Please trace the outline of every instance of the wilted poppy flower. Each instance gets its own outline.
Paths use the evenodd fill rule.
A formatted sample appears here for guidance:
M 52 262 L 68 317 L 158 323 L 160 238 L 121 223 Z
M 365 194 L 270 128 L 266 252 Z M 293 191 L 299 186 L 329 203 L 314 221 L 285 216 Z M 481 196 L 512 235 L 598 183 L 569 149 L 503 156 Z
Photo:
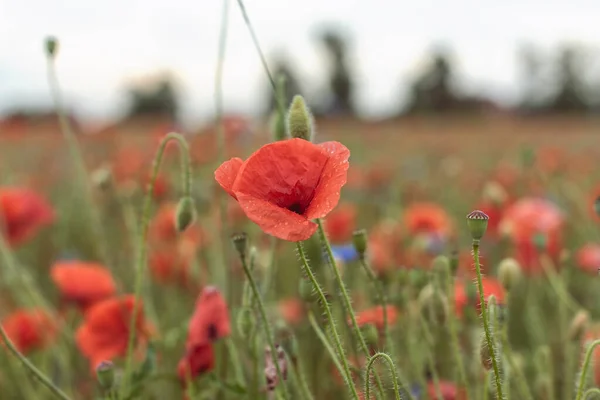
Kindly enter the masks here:
M 187 342 L 187 346 L 199 344 L 210 343 L 219 339 L 230 335 L 231 331 L 229 313 L 227 305 L 220 291 L 215 286 L 208 286 L 203 289 L 196 302 L 194 311 L 189 324 Z
M 498 304 L 503 304 L 505 292 L 501 283 L 497 279 L 489 277 L 482 277 L 482 282 L 484 298 L 487 304 L 488 298 L 493 295 L 495 296 Z M 469 305 L 469 300 L 467 296 L 466 287 L 465 283 L 461 280 L 457 280 L 455 283 L 455 308 L 457 316 L 463 316 L 464 308 Z M 480 311 L 481 307 L 479 292 L 476 285 L 476 294 L 475 305 L 477 310 Z
M 212 343 L 205 343 L 203 344 L 198 344 L 188 347 L 183 358 L 179 361 L 177 371 L 178 371 L 178 375 L 181 381 L 185 382 L 189 379 L 192 379 L 200 375 L 213 369 L 215 364 L 214 352 Z
M 407 230 L 412 234 L 425 233 L 435 233 L 443 235 L 448 235 L 451 231 L 452 227 L 452 223 L 448 215 L 444 209 L 436 204 L 430 203 L 417 203 L 410 206 L 405 210 L 403 219 Z
M 86 311 L 83 324 L 79 327 L 76 333 L 76 341 L 80 351 L 89 359 L 92 372 L 101 361 L 122 357 L 126 355 L 130 331 L 130 324 L 136 300 L 133 295 L 126 295 L 121 297 L 108 299 L 97 303 Z M 141 303 L 136 306 L 137 313 L 135 326 L 137 343 L 138 347 L 145 345 L 152 329 L 145 320 Z
M 355 228 L 357 211 L 355 206 L 351 204 L 345 204 L 333 210 L 327 217 L 324 224 L 324 228 L 331 243 L 336 244 L 343 243 L 349 241 L 352 237 L 353 232 Z
M 2 327 L 17 349 L 24 354 L 45 348 L 53 342 L 56 336 L 58 328 L 54 319 L 44 311 L 39 309 L 32 309 L 30 310 L 21 310 L 17 311 L 5 318 L 2 322 Z
M 384 307 L 380 305 L 363 311 L 356 314 L 356 320 L 358 325 L 361 326 L 372 324 L 377 328 L 381 330 L 384 328 Z M 387 313 L 388 326 L 392 326 L 395 322 L 398 316 L 398 310 L 393 306 L 387 305 L 385 309 Z
M 99 301 L 110 297 L 114 295 L 116 291 L 116 286 L 110 271 L 101 265 L 96 263 L 77 261 L 61 261 L 56 263 L 52 266 L 50 274 L 53 281 L 60 291 L 62 299 L 75 304 L 80 308 L 84 309 Z
M 295 138 L 265 145 L 255 152 L 245 161 L 238 158 L 234 158 L 222 164 L 215 172 L 215 179 L 229 194 L 237 200 L 250 220 L 256 223 L 266 233 L 284 240 L 299 241 L 308 239 L 317 230 L 317 225 L 310 220 L 325 217 L 339 202 L 341 188 L 346 182 L 348 166 L 349 150 L 339 142 L 328 142 L 317 145 L 302 139 Z
M 600 245 L 590 243 L 585 245 L 577 251 L 576 257 L 577 263 L 581 270 L 595 276 L 598 275 L 600 268 Z
M 4 232 L 7 243 L 12 246 L 16 246 L 25 242 L 32 238 L 41 228 L 53 222 L 55 215 L 53 210 L 49 203 L 34 191 L 24 188 L 8 187 L 0 188 L 0 229 Z
M 546 251 L 553 258 L 558 258 L 562 245 L 562 238 L 561 231 L 564 224 L 564 216 L 560 209 L 548 200 L 537 198 L 525 198 L 516 202 L 506 209 L 500 227 L 500 231 L 509 237 L 515 245 L 517 253 L 515 257 L 521 264 L 525 272 L 531 273 L 539 270 L 539 251 L 535 243 L 536 235 L 544 238 Z

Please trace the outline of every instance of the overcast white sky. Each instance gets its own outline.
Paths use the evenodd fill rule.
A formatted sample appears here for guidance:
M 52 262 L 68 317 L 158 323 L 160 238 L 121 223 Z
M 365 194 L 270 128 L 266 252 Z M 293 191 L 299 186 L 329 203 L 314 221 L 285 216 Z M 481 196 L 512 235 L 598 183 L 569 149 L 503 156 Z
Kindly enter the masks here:
M 485 90 L 498 101 L 509 103 L 518 97 L 520 84 L 515 54 L 520 43 L 528 40 L 548 52 L 562 42 L 575 40 L 593 48 L 600 39 L 600 2 L 593 0 L 507 0 L 500 2 L 473 0 L 434 0 L 404 1 L 382 0 L 246 0 L 246 6 L 262 46 L 266 53 L 276 49 L 285 49 L 294 60 L 297 74 L 306 81 L 307 92 L 316 94 L 326 69 L 319 44 L 314 40 L 315 30 L 325 23 L 343 24 L 353 37 L 353 64 L 357 86 L 357 101 L 364 115 L 377 117 L 394 111 L 400 104 L 404 83 L 419 70 L 420 61 L 432 42 L 443 40 L 452 46 L 458 59 L 459 77 L 466 91 Z M 0 0 L 0 113 L 18 105 L 49 105 L 42 40 L 50 33 L 61 40 L 58 69 L 67 100 L 83 115 L 94 118 L 108 118 L 117 114 L 123 108 L 122 89 L 126 82 L 160 69 L 172 69 L 184 87 L 184 112 L 189 121 L 205 118 L 213 112 L 214 77 L 222 0 L 104 0 L 97 2 L 74 0 Z M 263 106 L 265 82 L 260 63 L 236 3 L 230 2 L 230 28 L 224 77 L 225 104 L 228 111 L 259 112 Z

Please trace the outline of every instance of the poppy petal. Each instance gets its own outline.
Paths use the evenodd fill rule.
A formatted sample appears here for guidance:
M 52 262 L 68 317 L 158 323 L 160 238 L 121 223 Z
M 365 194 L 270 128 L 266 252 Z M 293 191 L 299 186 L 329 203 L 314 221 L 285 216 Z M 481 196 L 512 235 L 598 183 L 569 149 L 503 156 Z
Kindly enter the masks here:
M 308 208 L 304 215 L 309 219 L 321 218 L 325 216 L 336 207 L 339 201 L 341 188 L 346 183 L 349 164 L 350 150 L 339 142 L 331 141 L 317 145 L 327 151 L 329 158 L 324 168 L 321 173 L 319 183 L 315 190 L 314 196 Z
M 242 192 L 255 198 L 267 201 L 285 209 L 297 204 L 301 209 L 301 214 L 309 205 L 321 178 L 321 174 L 328 161 L 328 155 L 321 147 L 302 139 L 290 139 L 265 145 L 248 158 L 240 169 L 233 188 L 236 195 Z
M 316 224 L 302 216 L 268 202 L 244 193 L 238 193 L 238 200 L 240 205 L 250 220 L 254 222 L 266 233 L 286 241 L 301 241 L 310 238 L 317 228 Z
M 228 161 L 224 162 L 214 173 L 216 180 L 226 192 L 234 198 L 237 198 L 232 189 L 235 181 L 238 175 L 238 173 L 243 163 L 243 160 L 239 158 L 233 158 Z

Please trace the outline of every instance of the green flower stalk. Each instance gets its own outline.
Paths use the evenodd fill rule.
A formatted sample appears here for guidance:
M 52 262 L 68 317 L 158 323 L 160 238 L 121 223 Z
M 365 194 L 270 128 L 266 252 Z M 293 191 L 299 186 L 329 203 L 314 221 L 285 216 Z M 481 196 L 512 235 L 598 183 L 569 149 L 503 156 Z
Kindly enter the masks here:
M 366 356 L 370 356 L 368 346 L 357 323 L 356 316 L 352 307 L 348 293 L 337 266 L 330 243 L 326 235 L 323 224 L 321 219 L 317 219 L 318 230 L 318 234 L 321 242 L 326 251 L 327 261 L 334 274 L 336 282 L 341 292 L 341 298 L 352 323 L 352 328 L 358 340 L 361 350 Z M 375 375 L 379 393 L 383 396 L 384 392 L 383 385 L 378 375 Z M 409 392 L 409 399 L 413 399 L 412 395 Z
M 63 400 L 70 400 L 70 398 L 59 388 L 42 372 L 38 369 L 22 354 L 18 350 L 5 332 L 4 328 L 0 324 L 0 337 L 12 355 L 19 360 L 19 361 L 31 374 L 36 379 L 52 393 L 55 398 Z
M 366 368 L 365 377 L 365 391 L 366 399 L 370 399 L 370 386 L 372 369 L 375 362 L 380 359 L 384 360 L 388 365 L 388 367 L 392 376 L 392 381 L 396 400 L 401 400 L 400 393 L 400 389 L 398 383 L 398 378 L 396 368 L 394 363 L 390 356 L 384 353 L 379 352 L 373 355 L 369 360 Z
M 585 384 L 588 370 L 590 366 L 592 357 L 595 349 L 600 344 L 600 340 L 594 340 L 588 347 L 579 375 L 579 380 L 577 388 L 577 392 L 575 400 L 581 400 L 585 389 Z
M 353 382 L 352 376 L 348 362 L 336 325 L 331 308 L 327 299 L 310 266 L 301 242 L 297 242 L 297 251 L 300 258 L 303 271 L 307 276 L 312 284 L 322 306 L 329 323 L 334 341 L 335 348 L 339 357 L 340 363 L 336 363 L 338 369 L 350 391 L 353 399 L 358 400 L 359 397 Z M 325 336 L 320 337 L 324 343 L 328 343 Z M 334 353 L 332 353 L 332 358 L 335 362 L 336 358 L 333 357 Z M 329 349 L 330 345 L 325 347 Z M 317 325 L 314 323 L 313 327 Z
M 496 387 L 496 394 L 498 399 L 503 399 L 503 390 L 499 368 L 499 364 L 494 345 L 489 321 L 487 311 L 483 286 L 481 268 L 479 254 L 479 244 L 487 229 L 487 225 L 489 218 L 486 214 L 481 211 L 477 210 L 467 214 L 467 224 L 469 228 L 472 239 L 472 243 L 473 257 L 475 265 L 477 278 L 477 285 L 479 293 L 479 297 L 486 343 L 488 348 L 493 371 L 493 375 Z
M 139 305 L 143 285 L 144 271 L 147 255 L 147 239 L 151 215 L 152 195 L 160 168 L 165 150 L 167 145 L 171 140 L 175 140 L 178 144 L 180 149 L 181 163 L 182 169 L 181 174 L 181 178 L 183 189 L 183 197 L 187 198 L 191 197 L 191 168 L 188 145 L 184 137 L 180 134 L 171 132 L 164 137 L 160 143 L 155 157 L 153 163 L 151 179 L 148 186 L 144 200 L 141 217 L 141 226 L 138 232 L 138 242 L 137 257 L 135 267 L 134 289 L 133 293 L 135 300 L 129 327 L 129 335 L 123 380 L 123 384 L 121 387 L 121 395 L 127 392 L 131 377 L 132 371 L 132 361 L 136 330 L 134 328 Z
M 92 189 L 92 181 L 87 172 L 84 158 L 76 136 L 72 129 L 64 109 L 63 101 L 58 78 L 55 69 L 55 61 L 59 45 L 57 39 L 53 37 L 48 37 L 45 42 L 45 46 L 47 58 L 47 70 L 49 86 L 58 117 L 61 131 L 67 144 L 71 160 L 78 176 L 79 183 L 88 203 L 86 210 L 89 214 L 90 228 L 95 238 L 95 242 L 98 247 L 99 254 L 107 264 L 112 265 L 109 261 L 109 254 L 103 229 L 103 225 L 94 203 Z
M 277 381 L 281 383 L 281 386 L 277 385 L 276 389 L 283 388 L 284 396 L 286 399 L 290 399 L 288 393 L 284 385 L 285 377 L 282 371 L 277 358 L 278 353 L 276 344 L 275 344 L 273 332 L 267 316 L 263 300 L 258 287 L 247 262 L 245 255 L 245 248 L 247 244 L 247 237 L 245 233 L 235 235 L 233 242 L 240 256 L 240 260 L 254 296 L 256 306 L 257 306 L 270 351 L 269 351 L 272 363 L 276 370 Z

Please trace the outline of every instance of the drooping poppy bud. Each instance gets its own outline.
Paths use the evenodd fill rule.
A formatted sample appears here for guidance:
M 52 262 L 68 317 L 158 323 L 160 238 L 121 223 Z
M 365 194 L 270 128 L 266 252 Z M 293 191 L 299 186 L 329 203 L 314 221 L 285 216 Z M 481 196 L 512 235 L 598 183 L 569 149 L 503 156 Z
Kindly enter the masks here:
M 193 199 L 188 196 L 184 196 L 186 197 L 182 197 L 177 205 L 175 216 L 175 224 L 177 231 L 181 233 L 186 230 L 189 226 L 193 224 L 196 218 L 196 212 Z

